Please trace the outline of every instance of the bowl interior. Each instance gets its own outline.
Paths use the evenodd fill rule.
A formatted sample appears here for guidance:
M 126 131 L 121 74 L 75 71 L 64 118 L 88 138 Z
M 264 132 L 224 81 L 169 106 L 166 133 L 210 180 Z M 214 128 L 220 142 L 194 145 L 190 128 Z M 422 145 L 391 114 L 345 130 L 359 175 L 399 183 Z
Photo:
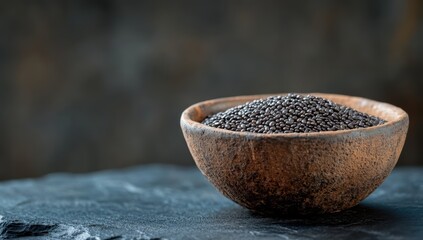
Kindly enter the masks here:
M 308 94 L 328 99 L 334 102 L 374 116 L 378 117 L 387 121 L 386 123 L 398 121 L 407 116 L 403 110 L 390 104 L 385 103 L 359 97 L 333 94 L 313 93 L 301 93 L 301 95 L 306 95 Z M 260 95 L 242 96 L 223 98 L 215 99 L 201 102 L 192 106 L 185 111 L 185 120 L 190 120 L 196 122 L 201 122 L 208 116 L 228 109 L 232 107 L 240 105 L 250 101 L 276 95 L 287 95 L 284 93 L 282 94 L 274 94 Z

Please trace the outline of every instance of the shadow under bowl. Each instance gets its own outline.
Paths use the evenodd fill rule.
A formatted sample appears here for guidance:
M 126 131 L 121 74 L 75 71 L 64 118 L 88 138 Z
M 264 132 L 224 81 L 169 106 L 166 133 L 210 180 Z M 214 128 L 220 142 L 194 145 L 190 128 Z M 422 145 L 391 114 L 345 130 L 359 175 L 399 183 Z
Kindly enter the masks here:
M 392 171 L 398 159 L 405 141 L 409 122 L 407 113 L 399 108 L 389 104 L 358 97 L 331 94 L 311 93 L 313 95 L 325 98 L 337 103 L 386 120 L 384 124 L 372 127 L 347 130 L 301 133 L 264 134 L 232 131 L 211 127 L 200 123 L 208 116 L 227 109 L 253 100 L 281 94 L 229 97 L 205 101 L 192 105 L 183 112 L 181 118 L 181 127 L 189 149 L 199 169 L 222 194 L 240 205 L 257 212 L 267 214 L 301 214 L 338 212 L 356 205 L 376 189 Z

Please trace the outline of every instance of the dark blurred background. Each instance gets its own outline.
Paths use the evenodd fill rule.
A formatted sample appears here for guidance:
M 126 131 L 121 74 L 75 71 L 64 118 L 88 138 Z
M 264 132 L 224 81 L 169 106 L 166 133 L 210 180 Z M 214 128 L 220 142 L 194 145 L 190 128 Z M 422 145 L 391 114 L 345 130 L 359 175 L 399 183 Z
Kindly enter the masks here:
M 306 1 L 43 1 L 0 1 L 0 179 L 37 176 L 56 171 L 81 172 L 151 163 L 193 164 L 179 128 L 179 117 L 184 108 L 196 102 L 212 98 L 245 94 L 288 92 L 326 92 L 361 96 L 391 103 L 405 109 L 410 115 L 411 123 L 405 148 L 398 165 L 423 165 L 423 128 L 419 123 L 423 122 L 423 3 L 417 0 L 341 1 L 310 0 Z

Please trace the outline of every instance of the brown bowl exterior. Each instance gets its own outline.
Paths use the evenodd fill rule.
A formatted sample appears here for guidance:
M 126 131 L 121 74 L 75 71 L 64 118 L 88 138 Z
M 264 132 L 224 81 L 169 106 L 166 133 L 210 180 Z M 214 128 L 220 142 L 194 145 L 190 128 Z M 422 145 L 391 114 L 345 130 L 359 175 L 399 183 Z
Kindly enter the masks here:
M 198 167 L 211 183 L 224 195 L 239 204 L 254 211 L 269 214 L 300 214 L 337 212 L 355 206 L 377 188 L 391 172 L 397 161 L 405 141 L 408 125 L 408 115 L 401 109 L 392 105 L 358 97 L 313 93 L 313 94 L 387 120 L 385 124 L 369 128 L 311 133 L 264 134 L 230 131 L 206 126 L 200 122 L 207 116 L 253 100 L 266 97 L 271 95 L 243 96 L 210 100 L 193 105 L 184 111 L 181 118 L 181 127 L 189 149 Z

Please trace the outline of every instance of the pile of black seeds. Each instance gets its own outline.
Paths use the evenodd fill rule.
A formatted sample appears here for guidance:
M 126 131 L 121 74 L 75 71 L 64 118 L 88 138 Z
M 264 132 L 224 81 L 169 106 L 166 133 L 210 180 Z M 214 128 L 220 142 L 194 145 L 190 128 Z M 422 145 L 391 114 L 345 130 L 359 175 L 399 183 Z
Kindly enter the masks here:
M 301 133 L 342 130 L 360 128 L 364 128 L 379 125 L 385 123 L 385 121 L 377 117 L 366 114 L 345 106 L 337 104 L 329 100 L 311 95 L 304 96 L 295 94 L 289 94 L 285 96 L 272 96 L 265 99 L 256 100 L 229 109 L 207 117 L 202 123 L 212 127 L 235 131 L 272 134 L 273 133 Z

